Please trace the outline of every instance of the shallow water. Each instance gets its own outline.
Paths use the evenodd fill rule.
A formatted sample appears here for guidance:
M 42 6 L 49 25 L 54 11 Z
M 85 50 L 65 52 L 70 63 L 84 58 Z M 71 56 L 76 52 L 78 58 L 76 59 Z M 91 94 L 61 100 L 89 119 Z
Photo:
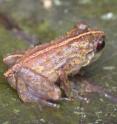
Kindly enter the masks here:
M 12 16 L 23 28 L 23 29 L 31 34 L 36 34 L 39 39 L 39 42 L 46 42 L 65 32 L 77 22 L 81 20 L 85 21 L 85 22 L 93 27 L 97 27 L 106 32 L 107 39 L 106 42 L 106 46 L 102 55 L 98 61 L 91 66 L 86 68 L 85 74 L 88 78 L 98 82 L 99 85 L 103 86 L 111 92 L 117 95 L 117 45 L 116 41 L 117 35 L 117 0 L 103 0 L 100 2 L 97 0 L 52 0 L 54 1 L 48 0 L 19 0 L 21 1 L 15 0 L 0 0 L 0 11 L 5 12 Z M 64 101 L 60 103 L 60 109 L 55 109 L 47 107 L 41 107 L 40 105 L 30 104 L 26 104 L 22 103 L 18 97 L 17 93 L 9 86 L 7 81 L 4 79 L 3 74 L 7 69 L 5 65 L 3 64 L 2 59 L 5 55 L 13 52 L 22 51 L 30 46 L 27 43 L 20 39 L 18 39 L 9 32 L 4 29 L 2 25 L 0 25 L 0 124 L 35 124 L 96 124 L 117 124 L 117 104 L 114 104 L 107 99 L 98 95 L 99 94 L 93 94 L 90 103 L 85 103 L 77 100 L 73 102 Z

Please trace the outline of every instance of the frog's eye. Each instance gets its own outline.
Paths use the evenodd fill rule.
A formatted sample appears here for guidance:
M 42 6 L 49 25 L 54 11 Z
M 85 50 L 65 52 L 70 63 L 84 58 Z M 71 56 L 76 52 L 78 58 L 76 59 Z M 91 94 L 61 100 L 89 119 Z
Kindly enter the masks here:
M 98 42 L 96 48 L 97 53 L 98 52 L 104 48 L 105 44 L 105 38 L 104 38 Z

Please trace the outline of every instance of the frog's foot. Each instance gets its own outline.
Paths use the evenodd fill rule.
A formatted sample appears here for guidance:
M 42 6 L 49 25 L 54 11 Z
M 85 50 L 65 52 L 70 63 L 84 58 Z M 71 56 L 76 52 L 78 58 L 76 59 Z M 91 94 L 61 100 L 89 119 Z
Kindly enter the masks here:
M 21 101 L 28 102 L 38 102 L 42 104 L 54 107 L 58 106 L 55 103 L 50 101 L 58 101 L 61 96 L 61 92 L 59 88 L 48 80 L 49 79 L 44 76 L 30 69 L 23 67 L 17 72 L 17 91 L 19 95 L 19 97 L 23 100 Z
M 14 65 L 23 55 L 21 54 L 13 54 L 15 55 L 10 55 L 4 58 L 3 61 L 4 63 L 10 67 Z

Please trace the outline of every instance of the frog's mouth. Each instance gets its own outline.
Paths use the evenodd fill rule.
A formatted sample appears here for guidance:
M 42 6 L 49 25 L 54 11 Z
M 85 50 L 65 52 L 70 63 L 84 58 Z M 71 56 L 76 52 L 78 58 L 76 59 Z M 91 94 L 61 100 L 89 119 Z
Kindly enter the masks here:
M 93 51 L 88 54 L 87 55 L 87 61 L 88 59 L 87 63 L 84 63 L 86 64 L 82 66 L 84 66 L 94 63 L 101 55 L 103 51 L 102 49 L 100 52 L 95 52 L 97 53 L 93 52 Z
M 93 63 L 94 62 L 102 55 L 103 51 L 102 49 L 101 51 L 96 53 L 92 59 L 90 63 Z

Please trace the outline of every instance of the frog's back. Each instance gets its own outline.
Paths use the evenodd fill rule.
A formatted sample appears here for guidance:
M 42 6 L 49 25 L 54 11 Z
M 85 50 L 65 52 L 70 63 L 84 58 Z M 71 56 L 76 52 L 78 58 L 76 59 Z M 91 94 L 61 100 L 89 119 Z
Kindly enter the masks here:
M 86 42 L 84 42 L 90 40 L 88 39 L 83 39 L 86 38 L 91 38 L 86 36 L 89 35 L 90 35 L 90 31 L 86 30 L 78 30 L 78 28 L 73 29 L 73 30 L 63 37 L 58 39 L 53 42 L 45 44 L 46 45 L 38 46 L 32 49 L 27 51 L 23 57 L 22 56 L 21 62 L 23 65 L 24 66 L 25 66 L 32 69 L 37 72 L 42 74 L 48 77 L 54 77 L 54 78 L 58 76 L 58 73 L 61 67 L 66 66 L 66 70 L 70 71 L 67 73 L 71 72 L 71 69 L 74 69 L 74 65 L 76 68 L 76 65 L 78 66 L 79 70 L 82 65 L 80 64 L 83 63 L 82 58 L 83 51 L 80 49 L 79 51 L 79 47 L 82 46 L 84 46 Z M 80 31 L 82 32 L 79 32 Z M 85 32 L 87 33 L 84 33 Z
M 40 73 L 48 77 L 54 77 L 54 79 L 56 79 L 58 74 L 57 74 L 59 69 L 61 68 L 69 62 L 67 61 L 70 61 L 72 57 L 78 56 L 79 55 L 75 52 L 79 50 L 73 49 L 70 44 L 68 45 L 67 45 L 55 48 L 54 50 L 54 48 L 43 53 L 44 54 L 39 54 L 38 52 L 46 51 L 46 50 L 50 48 L 50 47 L 46 48 L 41 51 L 39 51 L 33 55 L 32 55 L 27 58 L 23 60 L 23 65 L 32 69 L 39 73 Z M 52 47 L 54 46 L 50 46 Z M 36 54 L 38 55 L 35 55 Z M 52 75 L 54 76 L 51 76 Z
M 77 37 L 79 35 L 85 33 L 83 32 L 88 32 L 89 28 L 86 24 L 82 23 L 78 23 L 78 24 L 74 26 L 71 30 L 64 35 L 54 40 L 49 43 L 44 43 L 46 44 L 39 45 L 33 48 L 26 51 L 23 58 L 21 59 L 25 61 L 31 60 L 29 59 L 33 57 L 30 56 L 34 56 L 38 54 L 39 55 L 44 53 L 48 51 L 49 52 L 51 50 L 53 50 L 53 48 L 56 49 L 58 49 L 58 47 L 62 47 L 61 46 L 69 44 L 71 40 L 76 39 L 73 37 Z

